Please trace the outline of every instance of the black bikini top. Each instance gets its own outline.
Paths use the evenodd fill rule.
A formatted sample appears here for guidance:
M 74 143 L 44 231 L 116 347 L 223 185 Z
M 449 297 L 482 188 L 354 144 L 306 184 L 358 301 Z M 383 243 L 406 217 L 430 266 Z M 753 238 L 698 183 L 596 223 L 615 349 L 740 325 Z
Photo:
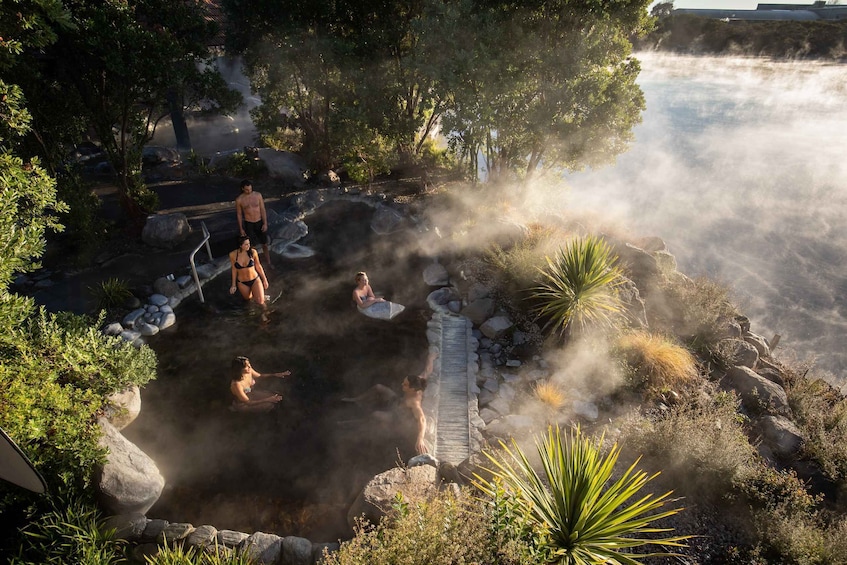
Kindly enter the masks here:
M 246 265 L 242 266 L 236 261 L 234 261 L 234 265 L 236 269 L 242 269 L 254 267 L 255 263 L 252 257 L 253 256 L 248 253 L 249 261 Z

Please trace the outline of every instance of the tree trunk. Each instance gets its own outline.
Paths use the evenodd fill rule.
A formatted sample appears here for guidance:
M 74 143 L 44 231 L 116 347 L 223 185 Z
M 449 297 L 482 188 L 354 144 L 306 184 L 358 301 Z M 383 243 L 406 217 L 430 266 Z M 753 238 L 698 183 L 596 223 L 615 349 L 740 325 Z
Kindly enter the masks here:
M 192 149 L 191 144 L 190 137 L 183 110 L 183 106 L 176 90 L 172 88 L 168 90 L 167 99 L 173 128 L 176 141 L 177 149 L 187 151 Z

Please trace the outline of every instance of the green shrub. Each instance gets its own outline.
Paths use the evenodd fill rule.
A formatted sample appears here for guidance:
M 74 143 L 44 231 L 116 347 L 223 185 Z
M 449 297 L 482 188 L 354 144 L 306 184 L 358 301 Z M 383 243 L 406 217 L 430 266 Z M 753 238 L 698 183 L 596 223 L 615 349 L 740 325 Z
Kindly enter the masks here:
M 560 235 L 555 229 L 533 224 L 524 238 L 505 248 L 497 244 L 492 245 L 484 254 L 484 261 L 496 270 L 500 284 L 506 292 L 513 294 L 521 293 L 540 284 L 542 280 L 541 269 L 545 264 L 545 256 L 555 251 L 556 247 L 556 241 Z
M 143 385 L 155 376 L 156 363 L 155 354 L 146 346 L 137 349 L 119 338 L 105 336 L 97 329 L 103 318 L 97 321 L 67 313 L 55 315 L 40 309 L 18 325 L 9 327 L 0 337 L 0 378 L 6 385 L 0 388 L 0 425 L 21 448 L 44 477 L 51 492 L 74 493 L 86 489 L 96 464 L 103 461 L 104 450 L 96 444 L 101 432 L 95 420 L 108 395 L 132 385 Z M 5 484 L 0 484 L 0 512 L 12 499 L 13 492 Z
M 124 280 L 116 278 L 110 278 L 89 289 L 97 300 L 97 310 L 107 310 L 118 307 L 123 306 L 132 296 L 128 283 Z
M 807 377 L 808 369 L 787 367 L 783 373 L 786 377 L 785 388 L 795 421 L 802 431 L 806 440 L 803 448 L 805 455 L 818 463 L 829 478 L 835 481 L 847 481 L 847 400 L 833 387 L 821 379 Z
M 667 331 L 691 341 L 692 346 L 698 351 L 707 352 L 723 337 L 724 323 L 738 315 L 738 311 L 731 301 L 729 287 L 716 281 L 703 277 L 694 279 L 682 278 L 675 279 L 664 286 L 664 293 L 670 305 L 669 319 L 659 320 L 661 326 L 667 326 Z
M 602 437 L 598 440 L 583 436 L 579 427 L 573 428 L 568 436 L 563 439 L 561 429 L 551 427 L 545 440 L 537 444 L 543 475 L 537 472 L 513 439 L 512 449 L 501 443 L 504 455 L 486 454 L 495 467 L 490 472 L 507 487 L 508 502 L 516 509 L 517 515 L 527 517 L 549 554 L 550 560 L 565 565 L 579 565 L 591 563 L 620 563 L 638 564 L 643 557 L 674 555 L 665 551 L 641 555 L 631 554 L 628 549 L 649 546 L 683 546 L 688 536 L 665 537 L 664 533 L 671 530 L 652 526 L 654 522 L 678 513 L 679 509 L 661 510 L 669 500 L 670 492 L 657 496 L 649 494 L 636 498 L 642 488 L 655 477 L 634 468 L 638 461 L 621 474 L 614 474 L 620 451 L 616 443 L 606 454 L 601 453 Z M 477 476 L 477 487 L 490 496 L 498 496 L 498 486 Z
M 697 381 L 699 373 L 695 358 L 690 351 L 667 338 L 663 336 L 644 331 L 622 333 L 617 340 L 617 350 L 627 364 L 630 383 L 636 390 L 644 390 L 649 396 L 668 389 L 677 390 L 681 387 L 686 387 Z
M 592 235 L 573 240 L 552 259 L 547 258 L 547 268 L 541 271 L 542 283 L 532 290 L 532 299 L 539 304 L 533 310 L 541 318 L 546 318 L 545 328 L 556 327 L 563 336 L 569 334 L 574 325 L 581 330 L 590 325 L 613 326 L 623 307 L 616 289 L 622 280 L 621 272 L 616 265 L 617 257 L 612 254 L 610 246 L 603 240 Z
M 532 564 L 527 558 L 530 553 L 521 540 L 514 538 L 515 528 L 511 520 L 501 512 L 504 508 L 462 495 L 455 497 L 445 491 L 424 503 L 410 504 L 400 500 L 395 506 L 395 512 L 375 527 L 361 521 L 357 526 L 355 538 L 342 544 L 338 552 L 328 555 L 324 563 L 328 565 L 426 565 L 448 563 L 496 563 L 504 565 Z
M 622 424 L 622 436 L 619 440 L 633 452 L 643 454 L 645 459 L 654 467 L 663 469 L 665 475 L 677 485 L 681 492 L 694 496 L 715 496 L 719 498 L 732 490 L 736 476 L 744 472 L 755 461 L 756 455 L 747 438 L 738 411 L 738 400 L 733 393 L 719 393 L 711 400 L 698 405 L 685 405 L 672 407 L 666 414 L 653 418 L 634 416 Z
M 243 152 L 239 152 L 231 155 L 220 164 L 215 167 L 215 172 L 233 177 L 256 178 L 263 176 L 267 171 L 267 165 L 260 159 L 254 159 Z
M 53 508 L 37 516 L 23 529 L 22 543 L 18 555 L 11 559 L 10 565 L 64 565 L 68 564 L 91 565 L 108 565 L 128 562 L 124 559 L 124 542 L 114 538 L 114 532 L 101 530 L 99 526 L 101 515 L 94 505 L 79 498 L 59 499 L 52 502 Z

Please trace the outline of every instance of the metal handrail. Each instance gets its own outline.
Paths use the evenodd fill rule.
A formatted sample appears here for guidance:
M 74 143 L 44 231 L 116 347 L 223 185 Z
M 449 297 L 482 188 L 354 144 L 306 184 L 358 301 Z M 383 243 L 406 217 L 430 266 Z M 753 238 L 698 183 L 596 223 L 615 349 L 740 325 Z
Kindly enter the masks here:
M 204 303 L 204 298 L 197 271 L 194 259 L 195 255 L 201 248 L 205 244 L 209 259 L 211 262 L 213 258 L 209 243 L 210 234 L 204 222 L 201 221 L 201 225 L 204 236 L 203 240 L 198 245 L 191 253 L 189 259 L 191 269 L 194 282 L 198 292 L 199 298 L 201 303 Z

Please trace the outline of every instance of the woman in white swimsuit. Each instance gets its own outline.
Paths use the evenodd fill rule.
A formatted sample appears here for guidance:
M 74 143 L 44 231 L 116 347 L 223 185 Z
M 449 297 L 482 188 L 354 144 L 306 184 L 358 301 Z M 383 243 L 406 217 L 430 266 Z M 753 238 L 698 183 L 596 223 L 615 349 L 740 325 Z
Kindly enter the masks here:
M 373 304 L 379 302 L 384 302 L 383 298 L 375 297 L 372 289 L 369 284 L 369 280 L 365 272 L 358 272 L 355 277 L 355 281 L 357 285 L 352 294 L 354 302 L 359 309 L 363 309 L 367 308 Z

